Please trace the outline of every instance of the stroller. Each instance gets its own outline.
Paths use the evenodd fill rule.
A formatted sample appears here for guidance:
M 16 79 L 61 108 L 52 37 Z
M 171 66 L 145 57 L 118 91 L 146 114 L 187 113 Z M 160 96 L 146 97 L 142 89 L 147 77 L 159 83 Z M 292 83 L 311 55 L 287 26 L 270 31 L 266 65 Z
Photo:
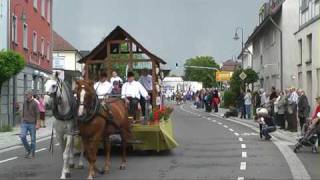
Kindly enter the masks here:
M 307 123 L 304 124 L 302 131 L 302 137 L 298 139 L 298 141 L 296 144 L 294 148 L 294 152 L 297 153 L 298 153 L 303 146 L 312 147 L 312 152 L 316 153 L 318 152 L 316 144 L 316 142 L 318 139 L 317 134 L 319 133 L 320 127 L 318 122 L 316 125 L 312 125 L 312 121 L 310 118 Z

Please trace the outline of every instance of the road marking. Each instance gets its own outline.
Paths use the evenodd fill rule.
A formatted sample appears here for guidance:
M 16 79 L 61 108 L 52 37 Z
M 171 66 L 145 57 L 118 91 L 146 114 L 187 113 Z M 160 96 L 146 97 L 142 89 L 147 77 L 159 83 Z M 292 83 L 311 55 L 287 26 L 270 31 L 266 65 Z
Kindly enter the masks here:
M 36 153 L 46 150 L 48 148 L 43 148 L 39 149 L 35 151 Z
M 241 143 L 243 140 L 243 138 L 239 137 L 238 141 L 239 140 Z
M 242 152 L 242 158 L 247 158 L 247 152 Z
M 241 144 L 241 148 L 244 149 L 246 149 L 246 144 Z
M 240 166 L 240 170 L 246 170 L 246 162 L 241 162 Z
M 228 126 L 226 125 L 223 126 L 226 128 L 228 128 Z
M 212 122 L 218 122 L 216 120 L 212 120 Z
M 290 142 L 281 142 L 277 137 L 273 137 L 274 140 L 272 141 L 280 151 L 284 157 L 288 164 L 292 175 L 292 179 L 296 179 L 297 180 L 299 179 L 310 180 L 311 178 L 308 172 L 303 164 L 296 154 L 292 152 L 292 149 L 288 146 L 290 145 L 294 145 L 293 142 L 292 142 L 288 140 Z M 257 133 L 259 133 L 260 130 L 256 127 L 252 125 L 242 122 L 228 118 L 227 119 L 223 119 L 237 124 L 238 124 L 242 125 L 251 129 Z M 216 117 L 218 116 L 213 115 L 212 116 Z
M 0 164 L 10 161 L 17 159 L 19 158 L 16 156 L 14 157 L 3 160 L 0 161 Z
M 59 143 L 56 143 L 55 146 L 59 146 Z
M 234 133 L 234 135 L 239 136 L 239 133 Z
M 234 132 L 234 130 L 230 128 L 229 131 Z
M 222 123 L 220 122 L 217 123 L 220 125 L 222 125 Z
M 237 180 L 244 180 L 244 177 L 238 177 Z

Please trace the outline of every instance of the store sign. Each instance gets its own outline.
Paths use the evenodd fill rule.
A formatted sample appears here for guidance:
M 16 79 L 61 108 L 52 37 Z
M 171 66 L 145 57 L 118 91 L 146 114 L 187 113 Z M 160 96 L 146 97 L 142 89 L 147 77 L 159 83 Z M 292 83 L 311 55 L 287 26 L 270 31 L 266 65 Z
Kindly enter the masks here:
M 219 82 L 230 81 L 230 80 L 232 76 L 233 72 L 225 71 L 217 71 L 216 74 L 216 81 Z
M 64 69 L 65 67 L 65 57 L 63 56 L 54 56 L 53 59 L 53 68 L 56 69 Z

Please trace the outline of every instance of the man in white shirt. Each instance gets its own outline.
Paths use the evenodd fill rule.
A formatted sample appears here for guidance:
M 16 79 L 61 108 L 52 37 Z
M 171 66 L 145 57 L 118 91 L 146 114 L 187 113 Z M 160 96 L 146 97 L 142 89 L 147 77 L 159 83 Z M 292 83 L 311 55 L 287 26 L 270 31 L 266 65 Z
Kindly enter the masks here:
M 128 72 L 127 79 L 128 77 L 128 82 L 124 83 L 122 87 L 121 94 L 122 98 L 126 100 L 125 101 L 128 106 L 129 116 L 133 116 L 134 118 L 134 120 L 138 120 L 138 116 L 137 111 L 140 108 L 138 104 L 139 104 L 140 98 L 141 96 L 146 99 L 149 99 L 149 97 L 148 93 L 144 87 L 138 82 L 134 80 L 134 73 L 132 72 Z
M 148 74 L 148 70 L 147 69 L 143 69 L 141 73 L 141 75 L 139 79 L 139 81 L 144 88 L 148 91 L 149 96 L 152 97 L 152 92 L 153 88 L 152 83 L 152 76 Z M 145 109 L 146 101 L 143 97 L 140 99 L 140 103 L 142 108 L 142 113 L 144 117 L 145 115 Z M 151 100 L 153 99 L 151 98 L 150 99 L 150 103 L 152 104 Z
M 113 85 L 115 81 L 118 81 L 120 85 L 121 84 L 123 83 L 123 80 L 119 77 L 115 71 L 113 71 L 112 74 L 112 76 L 110 80 L 111 84 Z
M 94 84 L 94 88 L 98 97 L 99 100 L 103 100 L 104 99 L 106 95 L 110 94 L 112 90 L 112 84 L 108 81 L 107 80 L 107 74 L 105 72 L 101 72 L 100 75 L 100 80 Z

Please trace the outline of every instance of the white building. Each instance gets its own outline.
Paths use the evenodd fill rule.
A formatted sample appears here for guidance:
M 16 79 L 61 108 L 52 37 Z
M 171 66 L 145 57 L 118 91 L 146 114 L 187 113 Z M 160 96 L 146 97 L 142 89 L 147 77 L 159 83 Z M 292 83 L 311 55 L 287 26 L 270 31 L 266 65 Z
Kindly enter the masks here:
M 259 24 L 249 38 L 246 44 L 252 43 L 252 49 L 253 53 L 252 58 L 252 66 L 255 71 L 259 73 L 260 81 L 257 86 L 270 91 L 272 86 L 274 86 L 278 89 L 284 89 L 293 86 L 297 86 L 296 77 L 296 56 L 295 52 L 297 48 L 294 34 L 299 26 L 299 21 L 296 20 L 300 17 L 297 11 L 299 11 L 299 3 L 295 0 L 270 0 L 270 2 L 264 4 L 260 10 L 259 19 Z
M 9 27 L 8 29 L 9 23 L 8 15 L 9 11 L 9 0 L 0 0 L 0 51 L 6 49 L 8 49 L 8 40 L 9 36 L 8 33 Z
M 242 51 L 238 57 L 239 60 L 243 60 L 243 70 L 244 69 L 252 68 L 253 62 L 252 63 L 253 48 L 252 43 L 249 42 L 245 47 L 243 53 Z M 243 55 L 243 59 L 242 58 Z
M 300 8 L 297 12 L 299 15 L 299 26 L 295 35 L 295 43 L 297 50 L 294 54 L 296 58 L 295 61 L 296 61 L 295 66 L 296 65 L 295 71 L 297 72 L 296 76 L 298 80 L 298 87 L 304 89 L 308 98 L 310 103 L 312 103 L 313 107 L 315 106 L 315 102 L 314 98 L 320 95 L 320 0 L 300 0 L 298 1 Z
M 79 51 L 67 41 L 57 33 L 53 31 L 53 63 L 52 68 L 53 66 L 53 72 L 59 72 L 61 77 L 71 84 L 72 83 L 74 79 L 79 78 L 82 74 L 83 66 L 84 65 L 77 62 L 82 58 L 82 57 Z

